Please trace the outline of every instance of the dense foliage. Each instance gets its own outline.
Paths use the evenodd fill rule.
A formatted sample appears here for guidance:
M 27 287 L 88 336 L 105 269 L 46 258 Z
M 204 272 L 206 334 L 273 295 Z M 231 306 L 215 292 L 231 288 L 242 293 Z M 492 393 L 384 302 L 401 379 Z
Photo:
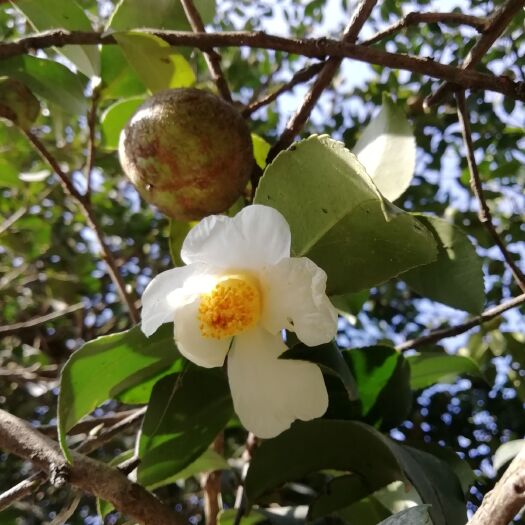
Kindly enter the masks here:
M 142 200 L 121 169 L 116 152 L 120 131 L 140 104 L 158 89 L 192 86 L 217 93 L 202 52 L 189 46 L 171 46 L 156 35 L 127 31 L 141 27 L 191 31 L 180 2 L 105 1 L 20 0 L 0 3 L 0 35 L 5 42 L 50 29 L 118 31 L 115 44 L 50 47 L 0 60 L 0 76 L 21 82 L 0 89 L 0 152 L 0 407 L 59 438 L 65 453 L 104 431 L 104 426 L 70 432 L 84 416 L 131 416 L 133 421 L 91 455 L 114 466 L 138 453 L 141 462 L 132 475 L 195 525 L 204 519 L 204 503 L 215 480 L 208 472 L 219 470 L 223 507 L 219 523 L 233 523 L 239 482 L 245 480 L 242 506 L 255 505 L 240 523 L 303 521 L 308 517 L 328 522 L 374 525 L 407 507 L 407 501 L 421 504 L 400 522 L 463 525 L 514 455 L 525 432 L 525 327 L 519 306 L 467 331 L 426 342 L 417 338 L 433 330 L 459 324 L 523 293 L 488 230 L 478 219 L 479 203 L 469 187 L 470 173 L 453 95 L 426 110 L 422 101 L 438 89 L 438 80 L 409 71 L 344 60 L 334 82 L 327 86 L 296 143 L 266 168 L 266 156 L 310 86 L 302 83 L 252 112 L 250 106 L 289 81 L 295 73 L 317 61 L 281 51 L 235 46 L 220 48 L 221 66 L 237 107 L 248 116 L 258 170 L 230 216 L 252 201 L 252 188 L 259 181 L 253 202 L 278 208 L 292 227 L 292 255 L 309 257 L 328 273 L 328 294 L 341 313 L 337 342 L 309 349 L 288 333 L 286 359 L 305 359 L 320 364 L 331 400 L 325 418 L 296 424 L 276 438 L 254 443 L 235 415 L 226 376 L 220 368 L 205 369 L 190 364 L 178 352 L 169 323 L 147 339 L 136 325 L 139 300 L 150 279 L 172 266 L 181 266 L 180 245 L 193 224 L 169 219 Z M 479 176 L 495 226 L 510 257 L 524 270 L 525 149 L 523 103 L 495 92 L 473 90 L 466 93 Z M 194 1 L 209 32 L 252 30 L 300 38 L 328 36 L 339 39 L 355 5 L 353 1 Z M 453 65 L 461 64 L 478 37 L 477 29 L 463 24 L 419 23 L 390 34 L 372 46 L 393 53 L 406 53 Z M 473 0 L 446 2 L 386 0 L 375 5 L 357 41 L 363 41 L 411 11 L 444 10 L 485 18 L 504 3 Z M 0 524 L 45 524 L 77 498 L 74 489 L 43 484 L 0 513 Z M 525 82 L 524 12 L 522 8 L 475 69 Z M 68 524 L 84 524 L 128 522 L 107 503 L 84 494 Z M 29 462 L 0 451 L 0 493 L 34 473 Z M 387 139 L 373 178 L 380 194 L 364 173 L 366 146 L 380 135 Z M 150 400 L 139 435 L 140 414 Z M 411 156 L 412 135 L 417 145 L 415 160 Z

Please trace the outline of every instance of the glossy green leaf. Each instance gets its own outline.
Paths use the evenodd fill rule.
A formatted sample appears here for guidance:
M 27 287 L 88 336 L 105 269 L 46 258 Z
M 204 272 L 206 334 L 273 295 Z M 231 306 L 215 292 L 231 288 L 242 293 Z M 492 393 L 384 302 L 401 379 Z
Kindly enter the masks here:
M 299 479 L 306 474 L 325 469 L 348 470 L 362 477 L 371 488 L 379 488 L 395 480 L 404 479 L 400 466 L 395 456 L 391 451 L 389 440 L 373 428 L 361 423 L 353 421 L 323 420 L 315 420 L 307 422 L 295 422 L 292 427 L 275 438 L 263 442 L 255 452 L 245 482 L 246 494 L 252 504 L 266 491 L 277 488 L 285 482 Z
M 53 29 L 65 29 L 73 31 L 92 31 L 93 29 L 87 16 L 81 7 L 73 0 L 18 0 L 10 2 L 27 18 L 37 31 L 43 31 Z M 100 54 L 97 46 L 67 45 L 56 50 L 72 62 L 81 72 L 90 77 L 100 75 Z
M 356 382 L 344 358 L 334 342 L 314 347 L 310 347 L 300 343 L 289 350 L 285 351 L 280 357 L 282 359 L 292 359 L 308 361 L 319 365 L 323 372 L 330 374 L 339 378 L 347 390 L 350 400 L 358 399 L 358 394 Z
M 432 455 L 417 449 L 393 443 L 393 450 L 402 466 L 407 477 L 419 494 L 424 504 L 430 504 L 429 512 L 433 525 L 465 525 L 467 520 L 466 513 L 466 502 L 458 478 L 445 462 Z
M 103 139 L 103 144 L 106 149 L 115 150 L 118 148 L 120 133 L 123 128 L 132 116 L 140 104 L 144 101 L 144 97 L 134 97 L 129 99 L 121 100 L 108 107 L 101 116 L 101 128 Z
M 28 86 L 34 94 L 60 106 L 65 111 L 76 115 L 87 113 L 87 102 L 84 92 L 88 79 L 82 75 L 72 73 L 68 68 L 58 62 L 27 55 L 0 60 L 0 75 L 7 75 L 16 78 Z
M 182 6 L 180 0 L 163 0 L 161 3 L 156 0 L 120 0 L 108 24 L 108 29 L 119 31 L 131 30 L 141 27 L 180 30 L 191 30 Z M 194 0 L 194 4 L 205 24 L 212 22 L 215 12 L 215 0 Z
M 101 78 L 102 82 L 101 93 L 101 97 L 106 99 L 119 98 L 127 98 L 146 94 L 146 87 L 133 68 L 132 68 L 118 45 L 103 46 L 101 53 Z
M 418 216 L 424 225 L 433 233 L 438 245 L 438 256 L 435 262 L 411 270 L 401 276 L 409 286 L 421 295 L 459 309 L 478 314 L 482 311 L 484 302 L 484 281 L 482 267 L 482 259 L 478 256 L 474 247 L 467 236 L 460 229 L 444 220 L 433 217 Z
M 342 353 L 349 366 L 357 383 L 362 405 L 363 414 L 370 423 L 380 423 L 382 428 L 390 428 L 399 424 L 408 416 L 412 403 L 412 394 L 410 386 L 410 369 L 405 359 L 401 353 L 390 347 L 384 346 L 371 346 L 371 347 L 351 349 Z
M 188 222 L 184 222 L 173 219 L 170 220 L 169 239 L 169 248 L 172 261 L 175 266 L 182 266 L 185 264 L 182 260 L 180 254 L 183 242 L 192 227 L 194 223 Z
M 382 199 L 376 188 L 355 156 L 340 143 L 325 136 L 312 136 L 281 153 L 267 168 L 257 190 L 255 202 L 275 207 L 284 215 L 290 226 L 292 234 L 292 252 L 294 256 L 307 256 L 327 272 L 328 278 L 327 290 L 330 295 L 359 291 L 381 283 L 413 267 L 432 262 L 436 257 L 436 246 L 432 235 L 419 221 Z
M 394 515 L 380 522 L 378 525 L 433 525 L 432 521 L 429 514 L 429 505 L 420 505 L 418 506 L 409 508 Z
M 207 449 L 217 435 L 226 425 L 233 414 L 233 407 L 226 375 L 222 369 L 207 369 L 189 364 L 182 373 L 165 377 L 155 385 L 142 428 L 139 444 L 139 454 L 141 461 L 138 470 L 138 481 L 145 485 L 154 485 L 175 475 L 194 461 Z
M 174 54 L 172 48 L 163 40 L 157 36 L 141 33 L 132 32 L 128 33 L 115 33 L 114 37 L 120 46 L 126 58 L 146 87 L 153 93 L 157 91 L 169 88 L 191 87 L 196 81 L 195 75 L 190 65 L 182 55 Z
M 226 470 L 230 468 L 228 463 L 225 458 L 210 448 L 205 450 L 203 454 L 185 468 L 171 476 L 164 479 L 158 482 L 148 486 L 148 490 L 154 490 L 162 486 L 165 486 L 174 483 L 179 480 L 184 480 L 202 473 L 211 472 L 219 470 Z
M 251 134 L 253 148 L 253 152 L 255 160 L 258 166 L 263 170 L 266 166 L 266 159 L 270 149 L 270 144 L 260 136 L 254 133 Z
M 124 332 L 101 337 L 89 342 L 73 353 L 62 370 L 58 403 L 58 426 L 60 443 L 66 457 L 68 452 L 65 434 L 84 416 L 88 414 L 106 400 L 116 396 L 127 389 L 154 375 L 162 369 L 167 368 L 176 360 L 181 358 L 173 340 L 173 325 L 165 324 L 154 335 L 148 338 L 143 334 L 138 326 Z
M 342 313 L 355 316 L 359 313 L 369 297 L 370 293 L 369 290 L 363 290 L 359 292 L 342 295 L 331 296 L 330 299 L 333 305 Z
M 411 372 L 410 375 L 410 381 L 412 389 L 422 389 L 437 383 L 453 383 L 460 375 L 467 374 L 477 377 L 481 377 L 482 375 L 478 365 L 475 361 L 468 357 L 464 356 L 439 353 L 424 353 L 407 357 Z
M 388 200 L 393 201 L 403 194 L 410 184 L 413 177 L 415 168 L 416 148 L 412 127 L 405 114 L 404 110 L 391 100 L 388 96 L 383 96 L 383 105 L 378 115 L 371 120 L 364 130 L 358 141 L 352 150 L 373 180 L 378 189 Z

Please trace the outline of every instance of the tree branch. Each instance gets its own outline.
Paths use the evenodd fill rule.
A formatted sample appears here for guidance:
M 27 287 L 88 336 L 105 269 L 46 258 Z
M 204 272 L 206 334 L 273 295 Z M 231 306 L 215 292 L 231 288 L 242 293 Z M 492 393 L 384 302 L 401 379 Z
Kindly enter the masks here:
M 204 512 L 206 520 L 206 525 L 217 525 L 218 521 L 218 515 L 222 507 L 221 494 L 221 475 L 220 471 L 214 471 L 204 474 L 201 485 L 204 490 Z M 222 430 L 214 441 L 213 444 L 213 450 L 222 455 L 224 452 L 224 433 Z
M 480 32 L 484 32 L 488 19 L 461 13 L 447 12 L 415 12 L 409 13 L 405 16 L 385 29 L 377 33 L 368 39 L 360 42 L 363 45 L 372 45 L 382 40 L 386 37 L 398 32 L 410 26 L 422 23 L 439 23 L 465 25 L 471 26 Z
M 220 57 L 217 52 L 210 48 L 210 49 L 204 52 L 205 60 L 213 80 L 216 84 L 217 88 L 223 99 L 229 102 L 232 102 L 231 93 L 223 73 L 220 62 Z M 192 28 L 195 33 L 206 33 L 205 28 L 202 20 L 193 0 L 181 0 L 181 2 L 187 18 Z
M 9 325 L 0 326 L 0 336 L 4 336 L 10 334 L 15 333 L 21 330 L 34 327 L 79 310 L 84 308 L 84 303 L 78 303 L 59 310 L 55 311 L 48 314 L 31 319 L 27 321 L 17 323 Z
M 191 46 L 201 49 L 208 49 L 212 47 L 247 47 L 276 50 L 308 57 L 322 59 L 329 57 L 348 58 L 371 64 L 408 71 L 438 79 L 448 81 L 467 89 L 480 89 L 497 92 L 518 100 L 525 100 L 525 83 L 512 81 L 509 77 L 489 74 L 439 63 L 427 58 L 420 58 L 415 56 L 397 53 L 391 53 L 369 46 L 347 43 L 326 38 L 312 39 L 290 39 L 259 32 L 196 33 L 173 31 L 162 31 L 143 28 L 134 30 L 158 36 L 173 46 Z M 0 60 L 27 53 L 32 50 L 74 44 L 88 45 L 115 44 L 113 35 L 94 32 L 69 32 L 62 30 L 55 30 L 20 39 L 14 42 L 0 43 Z
M 396 346 L 397 351 L 403 351 L 416 348 L 437 342 L 443 339 L 461 334 L 475 327 L 491 320 L 509 310 L 525 304 L 525 293 L 494 307 L 490 308 L 486 310 L 481 314 L 470 319 L 463 323 L 445 328 L 435 330 L 423 336 L 409 340 Z
M 271 148 L 267 159 L 270 163 L 280 151 L 289 147 L 295 137 L 302 129 L 323 92 L 328 86 L 337 72 L 342 61 L 340 57 L 332 57 L 325 64 L 298 108 L 289 120 L 284 130 L 279 139 Z M 368 18 L 373 8 L 376 4 L 378 0 L 361 0 L 357 7 L 351 20 L 343 32 L 342 43 L 354 44 L 361 29 Z
M 479 203 L 479 220 L 488 232 L 499 249 L 503 257 L 510 269 L 519 287 L 525 293 L 525 276 L 515 262 L 500 236 L 496 230 L 490 210 L 485 198 L 481 181 L 474 153 L 474 147 L 471 133 L 468 110 L 465 101 L 465 96 L 463 90 L 456 93 L 458 116 L 461 125 L 463 138 L 466 150 L 467 158 L 470 174 L 470 184 L 473 192 Z
M 53 484 L 62 485 L 69 483 L 90 494 L 110 502 L 121 512 L 141 524 L 148 525 L 180 525 L 184 523 L 180 517 L 141 486 L 128 480 L 126 476 L 117 470 L 76 452 L 72 453 L 73 463 L 68 465 L 57 443 L 39 433 L 24 421 L 0 409 L 0 448 L 27 460 L 49 475 Z
M 104 235 L 97 221 L 92 207 L 88 199 L 77 190 L 67 175 L 62 169 L 57 161 L 40 140 L 33 132 L 29 130 L 21 129 L 32 145 L 35 149 L 57 175 L 66 194 L 76 200 L 85 217 L 88 224 L 94 232 L 100 246 L 101 257 L 105 262 L 108 268 L 108 272 L 122 300 L 127 307 L 131 318 L 134 323 L 139 323 L 140 317 L 134 301 L 130 294 L 126 290 L 125 283 L 118 269 L 118 265 L 105 241 Z
M 508 525 L 525 504 L 525 446 L 511 463 L 492 491 L 488 492 L 485 496 L 480 506 L 467 525 Z
M 96 86 L 93 90 L 91 98 L 91 106 L 87 116 L 88 134 L 88 145 L 87 158 L 85 167 L 86 189 L 86 200 L 89 201 L 91 196 L 91 185 L 92 173 L 94 164 L 96 147 L 95 142 L 95 136 L 97 120 L 97 111 L 98 101 L 100 94 L 98 86 Z
M 461 66 L 462 70 L 468 70 L 474 68 L 482 59 L 486 53 L 507 27 L 514 17 L 525 5 L 525 0 L 508 0 L 499 8 L 495 12 L 488 21 L 483 34 L 472 48 Z M 440 103 L 458 82 L 450 81 L 443 84 L 431 95 L 426 98 L 423 106 L 428 107 Z

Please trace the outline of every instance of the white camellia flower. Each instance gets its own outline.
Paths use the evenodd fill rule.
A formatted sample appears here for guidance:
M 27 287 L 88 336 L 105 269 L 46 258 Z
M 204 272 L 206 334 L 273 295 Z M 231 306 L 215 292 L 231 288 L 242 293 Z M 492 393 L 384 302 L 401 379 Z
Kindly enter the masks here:
M 235 410 L 244 426 L 260 438 L 271 438 L 286 430 L 295 419 L 309 420 L 322 416 L 328 407 L 328 396 L 320 368 L 315 364 L 303 361 L 278 359 L 287 348 L 282 339 L 282 329 L 293 331 L 305 345 L 313 346 L 329 342 L 337 333 L 337 313 L 325 293 L 326 273 L 307 258 L 290 258 L 291 236 L 289 227 L 283 216 L 273 208 L 260 205 L 252 205 L 245 208 L 233 218 L 218 215 L 207 217 L 192 229 L 183 243 L 181 256 L 186 266 L 165 271 L 151 281 L 142 297 L 142 331 L 149 337 L 163 323 L 174 321 L 176 343 L 181 353 L 192 362 L 203 367 L 223 366 L 226 356 L 229 381 Z

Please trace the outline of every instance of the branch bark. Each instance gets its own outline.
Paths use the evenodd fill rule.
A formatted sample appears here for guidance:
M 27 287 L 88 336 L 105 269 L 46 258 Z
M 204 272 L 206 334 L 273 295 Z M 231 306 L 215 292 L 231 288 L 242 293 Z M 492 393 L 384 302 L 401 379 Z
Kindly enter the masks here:
M 525 304 L 525 293 L 518 296 L 495 307 L 490 308 L 486 310 L 481 314 L 470 319 L 463 323 L 445 328 L 439 329 L 432 331 L 428 334 L 406 341 L 395 348 L 400 351 L 411 349 L 415 349 L 429 344 L 434 343 L 446 338 L 456 336 L 499 316 L 509 310 Z
M 464 91 L 456 92 L 458 116 L 461 125 L 463 138 L 466 150 L 467 158 L 470 174 L 470 184 L 473 192 L 479 204 L 479 210 L 478 215 L 480 221 L 498 247 L 504 259 L 511 270 L 515 280 L 522 291 L 525 292 L 525 276 L 519 267 L 518 267 L 497 231 L 494 225 L 492 215 L 485 198 L 481 181 L 474 153 L 474 146 L 471 133 L 469 115 L 465 100 Z
M 229 102 L 232 102 L 232 96 L 221 67 L 219 54 L 214 50 L 210 48 L 209 50 L 204 50 L 204 54 L 205 60 L 213 80 L 216 84 L 217 88 L 223 99 Z M 193 1 L 194 0 L 181 0 L 181 2 L 187 18 L 192 28 L 195 33 L 206 33 L 205 28 L 201 17 Z
M 467 525 L 507 525 L 525 505 L 525 446 L 511 463 L 492 491 L 486 494 L 480 506 Z
M 487 24 L 487 19 L 462 13 L 448 12 L 418 12 L 414 11 L 409 13 L 398 21 L 367 39 L 361 42 L 362 45 L 371 45 L 380 41 L 386 37 L 398 32 L 410 26 L 422 23 L 439 23 L 463 25 L 471 26 L 480 32 L 484 31 Z
M 525 0 L 507 0 L 490 18 L 482 35 L 473 47 L 462 64 L 461 68 L 466 71 L 474 68 L 482 59 L 485 54 L 504 31 L 517 13 L 525 6 Z M 435 93 L 426 98 L 423 106 L 428 107 L 440 103 L 454 88 L 458 83 L 453 81 L 447 81 L 438 88 Z
M 448 81 L 467 89 L 480 89 L 497 92 L 518 100 L 525 100 L 525 83 L 513 81 L 505 76 L 497 76 L 435 62 L 431 59 L 396 53 L 391 53 L 369 46 L 347 43 L 326 38 L 314 39 L 295 39 L 280 37 L 261 32 L 196 33 L 173 31 L 163 31 L 148 29 L 135 30 L 158 36 L 173 46 L 191 46 L 201 49 L 207 49 L 211 47 L 247 47 L 276 50 L 318 59 L 329 57 L 348 58 L 371 64 L 408 71 L 438 79 Z M 72 44 L 93 45 L 101 44 L 106 45 L 116 43 L 112 35 L 95 32 L 68 32 L 61 29 L 24 38 L 14 42 L 0 43 L 0 60 L 27 53 L 33 50 Z
M 54 485 L 62 485 L 69 483 L 85 492 L 110 502 L 121 512 L 143 525 L 183 525 L 184 521 L 180 517 L 141 486 L 132 482 L 118 470 L 76 452 L 72 452 L 73 464 L 68 465 L 57 443 L 39 433 L 24 421 L 0 409 L 0 448 L 32 462 L 36 467 L 49 474 Z

